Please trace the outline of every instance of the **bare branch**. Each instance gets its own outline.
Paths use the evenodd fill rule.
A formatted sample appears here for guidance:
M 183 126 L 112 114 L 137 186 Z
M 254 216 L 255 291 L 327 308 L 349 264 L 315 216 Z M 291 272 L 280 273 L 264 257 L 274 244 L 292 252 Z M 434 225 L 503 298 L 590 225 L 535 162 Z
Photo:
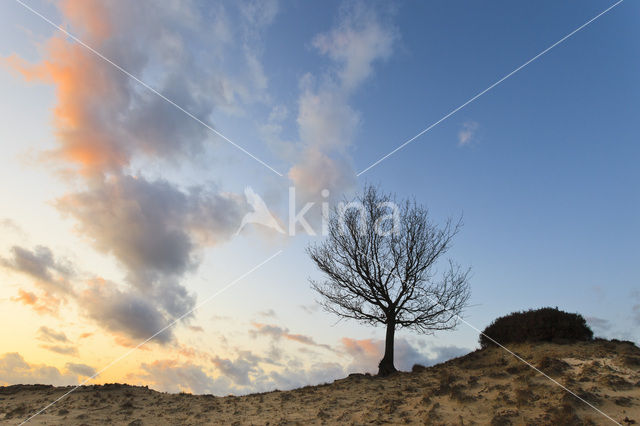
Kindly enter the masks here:
M 391 324 L 395 327 L 406 327 L 424 333 L 455 328 L 457 319 L 469 301 L 468 270 L 463 270 L 457 265 L 450 261 L 443 273 L 438 276 L 436 266 L 441 257 L 450 249 L 453 239 L 462 227 L 462 221 L 447 220 L 443 226 L 434 225 L 429 219 L 428 211 L 413 200 L 407 200 L 398 205 L 393 195 L 381 193 L 376 187 L 367 186 L 362 194 L 348 205 L 362 208 L 335 209 L 330 217 L 328 239 L 307 249 L 311 258 L 325 276 L 325 281 L 312 281 L 312 288 L 322 296 L 324 309 L 341 317 L 354 319 L 369 324 Z

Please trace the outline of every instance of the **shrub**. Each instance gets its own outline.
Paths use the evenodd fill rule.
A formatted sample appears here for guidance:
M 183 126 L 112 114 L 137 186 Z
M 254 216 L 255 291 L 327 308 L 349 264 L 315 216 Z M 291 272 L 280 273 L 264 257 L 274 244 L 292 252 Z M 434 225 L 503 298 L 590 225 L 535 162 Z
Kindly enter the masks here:
M 593 331 L 587 326 L 586 321 L 580 314 L 567 313 L 556 308 L 542 308 L 540 309 L 512 313 L 494 320 L 484 331 L 479 340 L 482 348 L 496 345 L 486 335 L 493 339 L 500 344 L 529 342 L 574 340 L 585 341 L 593 339 Z

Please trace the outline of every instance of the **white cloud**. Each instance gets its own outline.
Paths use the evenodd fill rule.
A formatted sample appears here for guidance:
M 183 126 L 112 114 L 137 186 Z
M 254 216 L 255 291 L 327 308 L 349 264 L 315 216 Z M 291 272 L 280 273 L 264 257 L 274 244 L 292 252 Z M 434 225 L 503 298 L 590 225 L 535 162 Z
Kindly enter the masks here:
M 355 185 L 355 176 L 349 150 L 361 121 L 360 114 L 349 104 L 349 96 L 372 74 L 374 62 L 389 58 L 398 33 L 393 27 L 382 22 L 373 8 L 365 8 L 364 4 L 356 3 L 344 9 L 337 25 L 327 33 L 317 35 L 311 43 L 319 52 L 332 60 L 331 68 L 319 81 L 309 73 L 302 78 L 297 121 L 301 147 L 296 163 L 291 168 L 288 175 L 298 190 L 301 204 L 311 201 L 323 201 L 320 195 L 321 189 L 328 189 L 334 197 Z
M 375 11 L 371 8 L 367 9 L 364 3 L 355 3 L 352 7 L 344 10 L 342 18 L 339 24 L 329 32 L 315 37 L 312 44 L 323 54 L 328 56 L 336 62 L 337 68 L 336 72 L 342 87 L 348 91 L 354 89 L 372 74 L 374 62 L 387 59 L 391 56 L 393 44 L 398 37 L 397 31 L 392 27 L 382 24 Z
M 464 146 L 470 144 L 474 139 L 474 137 L 479 126 L 477 122 L 472 121 L 468 121 L 463 124 L 461 129 L 458 133 L 458 146 Z
M 301 139 L 309 146 L 323 151 L 342 151 L 352 143 L 355 132 L 360 122 L 360 116 L 347 102 L 342 92 L 331 90 L 322 90 L 315 92 L 311 90 L 306 90 L 299 99 L 299 110 L 297 122 Z

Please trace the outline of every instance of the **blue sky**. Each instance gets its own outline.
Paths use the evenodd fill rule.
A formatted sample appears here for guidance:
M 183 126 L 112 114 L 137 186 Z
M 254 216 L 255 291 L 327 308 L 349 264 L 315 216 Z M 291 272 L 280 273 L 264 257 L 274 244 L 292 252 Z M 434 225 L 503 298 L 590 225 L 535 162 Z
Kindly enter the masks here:
M 23 318 L 21 327 L 2 331 L 2 353 L 19 353 L 29 375 L 4 381 L 45 380 L 73 383 L 80 379 L 65 367 L 70 359 L 98 370 L 159 323 L 169 321 L 281 249 L 281 255 L 197 311 L 187 322 L 178 323 L 172 336 L 94 380 L 143 381 L 167 390 L 176 390 L 160 378 L 167 368 L 185 369 L 187 361 L 205 373 L 206 381 L 184 385 L 191 392 L 237 393 L 327 380 L 354 370 L 374 370 L 383 331 L 341 321 L 317 310 L 307 277 L 319 277 L 303 249 L 318 236 L 285 237 L 254 225 L 234 238 L 246 186 L 254 187 L 277 216 L 286 223 L 288 187 L 296 187 L 298 200 L 320 202 L 318 187 L 331 189 L 331 202 L 354 193 L 367 182 L 427 205 L 436 221 L 463 214 L 465 225 L 449 255 L 473 269 L 471 304 L 464 317 L 480 329 L 507 312 L 552 305 L 588 317 L 597 335 L 639 341 L 640 299 L 637 276 L 640 200 L 636 117 L 640 108 L 640 5 L 626 1 L 366 173 L 356 174 L 614 3 L 602 1 L 365 3 L 345 2 L 185 2 L 169 7 L 140 3 L 134 9 L 118 1 L 101 11 L 99 3 L 33 1 L 28 4 L 149 84 L 284 175 L 280 177 L 62 35 L 16 2 L 0 5 L 1 109 L 5 124 L 0 128 L 1 175 L 7 183 L 2 190 L 2 302 L 8 315 Z M 427 337 L 401 332 L 401 363 L 433 361 L 477 347 L 477 333 L 462 324 L 457 331 Z M 30 253 L 68 287 L 63 291 L 20 263 L 19 254 Z M 42 340 L 44 324 L 69 335 L 54 348 Z M 55 378 L 38 376 L 42 366 L 53 366 L 60 373 Z M 53 260 L 37 255 L 36 246 L 47 246 Z M 64 263 L 76 272 L 65 275 Z

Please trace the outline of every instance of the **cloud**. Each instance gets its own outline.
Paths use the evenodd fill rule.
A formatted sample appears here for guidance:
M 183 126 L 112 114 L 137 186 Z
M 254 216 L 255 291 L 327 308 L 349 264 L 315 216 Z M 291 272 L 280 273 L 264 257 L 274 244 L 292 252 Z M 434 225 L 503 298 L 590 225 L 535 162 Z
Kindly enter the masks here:
M 353 187 L 356 181 L 352 163 L 349 157 L 343 153 L 327 153 L 314 146 L 308 146 L 302 153 L 297 162 L 289 171 L 288 175 L 296 189 L 296 204 L 304 205 L 308 202 L 319 202 L 328 201 L 321 197 L 322 191 L 326 189 L 330 191 L 331 199 L 336 199 L 338 194 Z
M 71 266 L 67 261 L 59 259 L 54 259 L 52 252 L 48 247 L 38 246 L 31 250 L 18 246 L 14 246 L 10 249 L 11 257 L 6 259 L 0 257 L 0 265 L 6 268 L 26 275 L 36 279 L 40 283 L 45 284 L 46 289 L 55 290 L 64 293 L 70 291 L 67 281 L 74 273 Z
M 244 18 L 245 30 L 249 33 L 247 36 L 259 37 L 259 30 L 260 31 L 271 25 L 279 10 L 279 5 L 277 0 L 251 0 L 240 3 L 239 6 L 240 11 Z
M 273 371 L 269 374 L 269 378 L 272 382 L 272 386 L 278 389 L 285 390 L 293 389 L 307 385 L 315 385 L 325 383 L 329 383 L 337 379 L 343 378 L 346 375 L 344 369 L 340 364 L 333 362 L 314 363 L 307 369 L 299 369 L 287 368 L 282 371 Z
M 242 386 L 246 386 L 251 383 L 250 374 L 258 371 L 257 366 L 257 360 L 246 359 L 245 357 L 239 357 L 233 361 L 229 359 L 223 359 L 217 356 L 212 359 L 213 365 L 224 375 L 230 378 L 235 383 Z
M 236 5 L 242 18 L 238 26 L 240 33 L 238 37 L 242 42 L 241 50 L 243 54 L 245 65 L 243 68 L 246 73 L 246 80 L 250 83 L 251 87 L 250 94 L 244 93 L 245 98 L 252 98 L 259 101 L 268 103 L 269 99 L 268 93 L 266 92 L 269 82 L 260 59 L 263 52 L 263 44 L 264 34 L 266 30 L 274 21 L 279 11 L 279 2 L 276 0 L 250 0 L 252 1 L 238 2 Z
M 51 384 L 57 386 L 65 386 L 79 383 L 78 376 L 71 371 L 61 371 L 54 367 L 43 364 L 28 364 L 20 354 L 15 353 L 6 353 L 0 356 L 0 383 L 7 384 Z
M 611 321 L 601 318 L 590 316 L 592 317 L 586 317 L 587 324 L 592 328 L 600 333 L 605 333 L 611 330 L 612 326 Z
M 249 351 L 237 350 L 236 358 L 227 358 L 216 355 L 209 357 L 210 365 L 183 364 L 173 360 L 166 360 L 142 365 L 143 373 L 136 376 L 145 383 L 149 383 L 164 391 L 175 392 L 188 390 L 197 393 L 212 393 L 217 395 L 254 393 L 277 389 L 293 389 L 304 385 L 326 383 L 344 377 L 351 372 L 376 372 L 378 362 L 382 356 L 384 341 L 376 339 L 357 339 L 343 338 L 339 351 L 351 358 L 351 363 L 346 367 L 339 362 L 329 361 L 307 363 L 297 357 L 283 354 L 281 349 L 275 358 L 270 350 L 264 357 Z M 396 366 L 402 370 L 410 370 L 414 364 L 432 365 L 468 353 L 469 349 L 451 346 L 424 345 L 425 353 L 421 352 L 415 344 L 404 338 L 398 338 L 396 342 Z M 262 335 L 269 336 L 276 341 L 298 335 L 291 335 L 286 328 L 265 324 L 250 332 L 253 336 Z M 311 341 L 307 341 L 306 336 L 301 339 L 307 348 L 317 346 Z
M 50 351 L 63 355 L 69 355 L 76 356 L 78 355 L 78 351 L 77 347 L 72 346 L 54 345 L 41 345 L 39 346 Z
M 12 246 L 9 257 L 0 257 L 0 267 L 15 273 L 22 274 L 34 279 L 36 286 L 40 289 L 39 294 L 22 289 L 18 289 L 18 295 L 11 298 L 11 300 L 29 306 L 39 314 L 57 314 L 61 304 L 73 296 L 74 289 L 71 280 L 77 275 L 71 263 L 65 259 L 55 258 L 50 248 L 42 246 L 37 246 L 32 250 L 19 246 Z
M 96 277 L 77 279 L 81 274 L 69 273 L 77 269 L 66 261 L 63 266 L 56 260 L 49 248 L 40 246 L 32 252 L 17 246 L 12 249 L 13 259 L 4 260 L 4 266 L 12 270 L 34 277 L 38 283 L 47 283 L 44 294 L 40 296 L 22 289 L 12 300 L 29 306 L 39 313 L 56 313 L 62 300 L 50 294 L 55 291 L 63 292 L 66 301 L 76 301 L 81 314 L 90 318 L 99 325 L 121 338 L 143 340 L 153 335 L 176 318 L 186 313 L 194 305 L 194 300 L 182 286 L 167 281 L 145 293 L 137 288 L 121 288 L 116 283 Z M 38 338 L 50 342 L 64 343 L 68 342 L 67 336 L 44 326 L 38 330 Z M 77 349 L 71 346 L 45 345 L 46 349 L 59 353 L 73 355 L 77 354 Z M 170 328 L 154 338 L 155 342 L 166 343 L 172 340 L 173 334 Z M 65 285 L 58 284 L 57 273 L 72 277 L 73 281 L 63 281 Z
M 464 146 L 470 144 L 474 139 L 477 130 L 479 126 L 477 122 L 471 121 L 463 123 L 462 128 L 458 133 L 458 146 Z
M 51 342 L 56 342 L 65 343 L 70 342 L 66 336 L 63 332 L 57 332 L 45 326 L 41 326 L 38 331 L 38 339 Z
M 176 316 L 184 314 L 188 310 L 182 311 L 177 308 L 181 297 L 185 297 L 181 287 L 170 288 L 165 286 L 163 296 L 168 300 L 160 304 L 165 307 L 159 307 L 154 299 L 136 289 L 122 289 L 115 283 L 95 277 L 78 281 L 65 296 L 70 301 L 75 301 L 81 314 L 92 319 L 100 326 L 113 333 L 116 337 L 143 340 L 153 335 L 172 321 Z M 39 313 L 56 313 L 60 304 L 60 300 L 47 294 L 38 297 L 34 293 L 19 289 L 19 295 L 11 299 L 29 306 Z M 67 343 L 68 339 L 64 333 L 55 331 L 43 325 L 37 333 L 40 340 L 57 343 Z M 77 351 L 75 347 L 56 345 L 42 345 L 47 349 L 58 353 L 75 355 Z M 154 341 L 160 343 L 166 343 L 172 340 L 173 335 L 170 329 L 155 336 Z M 88 337 L 92 333 L 85 333 L 80 337 Z M 171 310 L 178 311 L 174 314 Z M 168 301 L 173 297 L 174 301 Z
M 130 337 L 140 337 L 155 325 L 165 323 L 161 311 L 174 318 L 194 307 L 195 299 L 180 283 L 181 278 L 199 264 L 200 247 L 224 241 L 236 229 L 243 212 L 243 199 L 222 194 L 213 186 L 191 188 L 185 191 L 165 180 L 151 181 L 125 174 L 132 160 L 139 156 L 176 162 L 182 159 L 194 160 L 202 153 L 204 141 L 209 137 L 208 130 L 156 95 L 137 86 L 125 75 L 79 45 L 57 35 L 46 42 L 43 61 L 31 65 L 14 55 L 7 62 L 27 79 L 44 81 L 55 85 L 58 99 L 54 114 L 58 148 L 48 155 L 68 165 L 77 166 L 86 178 L 87 189 L 58 199 L 57 207 L 75 220 L 78 228 L 100 251 L 113 255 L 127 269 L 127 280 L 134 288 L 127 292 L 101 289 L 100 293 L 109 298 L 104 307 L 95 302 L 96 287 L 82 295 L 90 306 L 89 313 L 92 318 L 103 321 L 110 330 L 130 331 Z M 210 44 L 209 28 L 193 5 L 186 3 L 179 8 L 168 4 L 161 8 L 119 3 L 97 4 L 78 1 L 66 1 L 59 4 L 66 22 L 94 47 L 119 65 L 136 75 L 151 71 L 157 80 L 153 83 L 162 93 L 204 120 L 218 107 L 227 108 L 234 97 L 236 83 L 228 82 L 228 76 L 215 66 L 198 66 L 202 53 L 195 54 L 195 48 L 201 44 Z M 15 252 L 13 265 L 51 283 L 54 267 L 50 251 L 40 249 L 34 254 Z M 137 325 L 127 324 L 125 320 L 147 314 L 151 317 Z M 117 313 L 121 319 L 108 319 L 107 313 Z M 118 307 L 115 301 L 128 304 Z M 145 299 L 138 292 L 145 292 Z
M 334 29 L 327 33 L 316 36 L 312 42 L 313 46 L 336 62 L 337 66 L 337 74 L 342 85 L 345 89 L 350 90 L 356 87 L 369 77 L 373 72 L 373 62 L 388 59 L 392 53 L 392 47 L 398 36 L 398 32 L 393 27 L 383 24 L 372 8 L 368 8 L 362 3 L 354 3 L 351 7 L 344 9 L 340 22 Z
M 188 392 L 200 394 L 207 393 L 217 393 L 218 388 L 214 379 L 205 372 L 202 366 L 187 364 L 182 364 L 174 360 L 158 360 L 151 363 L 143 363 L 141 366 L 142 374 L 131 376 L 161 391 L 177 393 L 178 392 Z
M 129 176 L 115 176 L 109 179 L 93 182 L 88 190 L 62 197 L 57 204 L 60 210 L 76 219 L 78 229 L 102 252 L 113 255 L 128 271 L 127 280 L 134 287 L 127 291 L 108 289 L 111 285 L 94 286 L 84 294 L 82 302 L 91 317 L 106 324 L 113 331 L 128 331 L 131 338 L 149 337 L 171 318 L 175 318 L 189 311 L 195 305 L 195 299 L 179 282 L 183 275 L 194 270 L 199 262 L 199 251 L 202 244 L 214 244 L 229 237 L 238 226 L 244 210 L 244 200 L 221 194 L 204 187 L 195 187 L 185 192 L 165 181 L 149 181 Z M 165 318 L 153 305 L 157 306 L 169 316 Z M 108 303 L 101 304 L 99 299 L 107 297 Z M 165 338 L 158 341 L 168 341 L 168 332 Z
M 454 346 L 434 346 L 428 347 L 430 356 L 423 353 L 419 350 L 408 340 L 404 338 L 396 338 L 394 350 L 394 362 L 397 369 L 404 371 L 410 371 L 414 364 L 419 364 L 427 366 L 443 362 L 447 360 L 470 352 L 470 349 Z M 384 340 L 378 339 L 355 339 L 344 337 L 341 341 L 342 347 L 345 352 L 352 357 L 353 361 L 346 369 L 350 372 L 363 372 L 376 373 L 378 364 L 384 353 Z
M 319 347 L 330 350 L 334 350 L 329 345 L 317 343 L 312 337 L 299 334 L 290 334 L 289 329 L 270 324 L 266 324 L 253 322 L 252 324 L 255 328 L 255 330 L 249 330 L 249 334 L 254 338 L 260 335 L 268 336 L 275 340 L 278 340 L 282 338 L 293 341 L 306 345 Z
M 348 95 L 336 83 L 328 83 L 316 88 L 310 80 L 303 84 L 303 91 L 299 98 L 297 122 L 301 149 L 288 173 L 297 190 L 296 196 L 301 199 L 298 204 L 304 205 L 305 202 L 321 200 L 321 190 L 326 189 L 336 196 L 341 191 L 355 186 L 355 174 L 348 149 L 353 142 L 357 130 L 361 122 L 360 114 L 348 104 Z
M 157 360 L 151 363 L 143 363 L 140 367 L 141 372 L 129 375 L 128 380 L 146 384 L 160 391 L 176 393 L 181 392 L 189 392 L 197 394 L 212 394 L 220 396 L 231 394 L 238 395 L 269 390 L 277 387 L 276 382 L 259 367 L 257 358 L 241 355 L 235 360 L 225 359 L 217 357 L 211 358 L 211 365 L 200 365 L 192 363 L 182 363 L 174 359 Z M 220 375 L 214 377 L 211 368 L 218 371 Z
M 258 323 L 251 323 L 257 330 L 249 330 L 249 334 L 254 338 L 260 335 L 264 335 L 269 336 L 274 339 L 279 339 L 289 331 L 284 328 L 274 325 Z
M 299 305 L 300 308 L 308 314 L 310 314 L 310 315 L 315 313 L 318 312 L 319 308 L 320 308 L 319 304 L 313 303 L 315 304 L 303 305 Z
M 213 185 L 185 188 L 163 179 L 150 180 L 141 175 L 131 176 L 133 164 L 150 162 L 199 164 L 206 145 L 213 139 L 210 131 L 79 44 L 56 32 L 43 44 L 41 60 L 31 64 L 15 54 L 3 61 L 26 80 L 53 84 L 57 100 L 52 114 L 57 146 L 43 156 L 78 180 L 77 190 L 57 200 L 57 208 L 75 221 L 78 229 L 100 252 L 114 256 L 126 271 L 126 287 L 111 283 L 81 285 L 74 296 L 84 313 L 115 333 L 130 338 L 148 337 L 160 325 L 190 310 L 195 305 L 195 298 L 180 282 L 200 264 L 203 248 L 226 241 L 237 228 L 246 209 L 244 198 L 223 192 Z M 237 14 L 227 14 L 224 4 L 211 7 L 206 17 L 195 2 L 165 3 L 161 8 L 146 0 L 134 3 L 68 0 L 57 3 L 66 28 L 127 71 L 140 78 L 206 123 L 214 112 L 241 113 L 246 104 L 264 101 L 268 83 L 260 62 L 261 34 L 276 17 L 277 2 L 242 3 Z M 55 282 L 62 273 L 48 249 L 39 249 L 34 252 L 16 252 L 8 265 L 50 283 Z M 20 294 L 20 301 L 35 306 L 39 294 Z M 160 337 L 160 341 L 169 341 L 169 332 Z
M 291 389 L 305 385 L 329 382 L 345 376 L 344 368 L 340 364 L 333 362 L 314 363 L 307 367 L 297 358 L 289 359 L 284 367 L 276 363 L 272 359 L 258 356 L 248 351 L 240 351 L 235 360 L 215 358 L 211 359 L 216 367 L 228 381 L 224 389 L 225 393 L 244 394 L 252 392 L 259 392 L 276 389 Z M 277 368 L 266 370 L 261 367 L 261 363 L 269 363 Z M 217 389 L 222 390 L 221 382 Z
M 48 156 L 76 166 L 86 175 L 120 172 L 138 155 L 175 162 L 181 159 L 192 159 L 203 152 L 203 143 L 210 135 L 206 128 L 158 96 L 132 82 L 129 77 L 87 49 L 57 33 L 44 44 L 44 58 L 34 65 L 13 54 L 4 61 L 27 80 L 41 81 L 55 85 L 57 98 L 54 119 L 59 146 Z M 246 73 L 231 73 L 223 60 L 236 46 L 229 46 L 227 42 L 234 39 L 233 31 L 241 26 L 226 22 L 230 18 L 222 6 L 210 8 L 211 16 L 204 17 L 193 2 L 167 3 L 158 8 L 151 1 L 105 3 L 70 0 L 60 2 L 59 7 L 66 25 L 83 40 L 131 74 L 145 78 L 155 89 L 205 122 L 215 110 L 241 110 L 238 99 L 251 100 L 256 86 L 265 85 L 263 76 L 255 83 L 255 69 L 261 66 L 249 40 L 244 43 L 247 54 L 242 69 L 252 69 Z M 256 6 L 254 12 L 239 15 L 266 24 L 265 19 L 273 19 L 272 8 Z M 211 23 L 218 25 L 219 30 L 211 31 Z M 243 26 L 257 31 L 255 25 Z
M 59 209 L 76 218 L 79 228 L 94 244 L 100 251 L 113 254 L 130 272 L 132 281 L 141 285 L 156 280 L 160 276 L 179 276 L 192 269 L 196 260 L 193 255 L 196 245 L 196 238 L 207 240 L 227 237 L 238 227 L 242 212 L 238 206 L 237 200 L 196 187 L 188 192 L 183 192 L 166 181 L 149 181 L 129 176 L 119 176 L 96 184 L 86 191 L 69 195 L 57 201 Z
M 352 141 L 356 129 L 360 122 L 359 114 L 348 105 L 342 93 L 335 91 L 324 91 L 314 92 L 309 88 L 302 95 L 299 101 L 299 112 L 297 120 L 301 139 L 307 144 L 321 151 L 329 151 L 333 150 L 342 151 Z
M 193 271 L 199 262 L 199 250 L 203 244 L 214 244 L 229 237 L 238 227 L 245 208 L 244 200 L 230 195 L 224 195 L 203 187 L 192 188 L 188 191 L 182 191 L 166 181 L 149 181 L 129 176 L 119 176 L 93 184 L 87 191 L 68 195 L 58 201 L 58 208 L 76 219 L 80 231 L 102 252 L 113 255 L 128 270 L 128 281 L 172 315 L 180 315 L 192 308 L 196 300 L 177 282 L 185 273 Z
M 117 335 L 121 335 L 142 341 L 152 336 L 167 326 L 170 322 L 170 317 L 159 310 L 148 296 L 135 290 L 129 291 L 120 290 L 116 284 L 105 280 L 95 279 L 87 282 L 87 288 L 78 294 L 78 304 L 86 315 L 108 330 Z M 173 339 L 172 329 L 168 329 L 154 337 L 154 341 L 160 343 L 167 343 Z
M 40 314 L 57 314 L 61 301 L 61 300 L 50 295 L 46 295 L 39 297 L 32 292 L 26 291 L 22 289 L 18 289 L 18 296 L 12 297 L 10 300 L 21 303 L 30 307 L 36 312 Z
M 26 236 L 23 230 L 14 220 L 7 218 L 2 218 L 4 219 L 0 219 L 0 227 L 4 228 L 6 230 L 5 231 L 13 233 L 22 237 Z
M 320 345 L 316 343 L 315 343 L 314 339 L 309 336 L 298 334 L 286 334 L 285 337 L 286 338 L 290 340 L 298 342 L 303 344 L 315 346 L 320 346 L 328 348 L 331 348 L 327 345 Z
M 397 32 L 393 26 L 383 23 L 373 8 L 367 8 L 360 2 L 344 8 L 336 26 L 327 33 L 317 35 L 312 42 L 313 47 L 332 60 L 332 68 L 324 75 L 319 83 L 309 74 L 302 78 L 297 121 L 301 147 L 296 163 L 290 169 L 288 175 L 300 193 L 302 205 L 309 201 L 320 201 L 320 190 L 325 189 L 336 195 L 355 186 L 355 176 L 349 150 L 361 121 L 360 114 L 349 105 L 349 97 L 373 72 L 373 63 L 390 58 Z
M 271 110 L 268 117 L 267 122 L 258 126 L 258 131 L 268 147 L 274 152 L 278 152 L 283 160 L 290 161 L 295 160 L 298 153 L 296 152 L 294 142 L 283 140 L 282 135 L 285 122 L 289 116 L 289 110 L 283 105 L 274 105 Z
M 354 339 L 345 337 L 341 339 L 341 343 L 345 352 L 350 355 L 353 359 L 352 363 L 347 368 L 348 371 L 353 372 L 368 372 L 373 373 L 377 372 L 377 366 L 381 358 L 384 351 L 384 341 L 375 339 Z
M 258 312 L 258 315 L 262 317 L 271 318 L 276 318 L 277 316 L 276 312 L 272 309 L 267 309 L 269 310 L 266 310 Z
M 20 302 L 26 305 L 35 305 L 37 302 L 38 298 L 34 293 L 26 291 L 22 289 L 18 289 L 18 296 L 12 298 L 11 300 L 15 301 Z
M 169 392 L 178 392 L 185 391 L 199 394 L 206 393 L 221 395 L 235 394 L 237 395 L 274 389 L 276 385 L 258 364 L 264 360 L 247 351 L 241 351 L 235 360 L 215 356 L 210 359 L 211 365 L 202 365 L 181 363 L 176 360 L 158 360 L 152 363 L 142 363 L 141 368 L 142 372 L 131 376 L 131 378 L 150 385 L 159 390 Z M 214 378 L 212 370 L 216 371 L 221 374 Z
M 428 362 L 425 364 L 426 366 L 435 365 L 449 360 L 455 358 L 462 356 L 472 351 L 471 349 L 463 347 L 459 347 L 454 345 L 448 346 L 433 346 L 429 348 L 432 354 L 429 358 Z
M 79 376 L 87 377 L 91 377 L 96 374 L 96 370 L 92 367 L 85 364 L 79 363 L 67 363 L 65 366 L 67 370 Z

